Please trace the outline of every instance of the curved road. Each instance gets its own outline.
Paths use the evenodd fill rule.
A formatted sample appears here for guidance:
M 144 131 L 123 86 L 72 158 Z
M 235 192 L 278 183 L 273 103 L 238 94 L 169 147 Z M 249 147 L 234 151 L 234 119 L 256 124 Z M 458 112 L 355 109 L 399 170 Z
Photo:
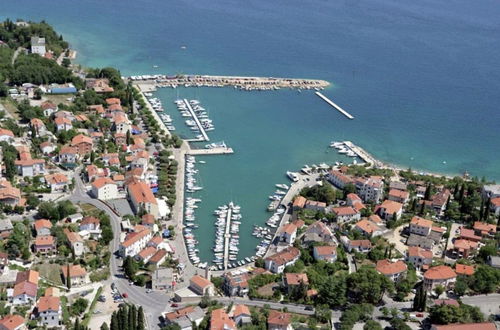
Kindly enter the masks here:
M 68 199 L 74 203 L 85 203 L 90 204 L 105 212 L 110 216 L 112 228 L 114 236 L 110 244 L 111 257 L 110 262 L 110 266 L 111 278 L 105 284 L 115 283 L 119 292 L 128 294 L 127 301 L 143 307 L 148 325 L 148 329 L 159 329 L 159 318 L 169 304 L 170 297 L 163 293 L 156 292 L 146 293 L 146 289 L 133 285 L 129 285 L 129 281 L 125 278 L 121 270 L 121 260 L 116 253 L 119 248 L 121 230 L 120 226 L 121 218 L 112 211 L 107 205 L 100 201 L 89 197 L 87 193 L 84 185 L 80 177 L 81 169 L 75 170 L 75 188 L 72 195 Z

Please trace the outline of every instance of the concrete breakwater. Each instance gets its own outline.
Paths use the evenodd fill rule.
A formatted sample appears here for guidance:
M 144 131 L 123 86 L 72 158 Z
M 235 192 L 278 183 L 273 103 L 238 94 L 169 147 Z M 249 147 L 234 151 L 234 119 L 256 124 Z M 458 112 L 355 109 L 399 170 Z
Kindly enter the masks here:
M 311 90 L 309 89 L 321 90 L 330 85 L 329 81 L 312 79 L 290 78 L 262 77 L 226 76 L 198 75 L 180 75 L 171 77 L 166 75 L 143 75 L 139 76 L 132 76 L 124 79 L 132 81 L 134 84 L 149 85 L 156 87 L 171 87 L 176 88 L 177 86 L 192 87 L 224 87 L 231 86 L 235 88 L 246 90 L 275 90 L 283 88 Z

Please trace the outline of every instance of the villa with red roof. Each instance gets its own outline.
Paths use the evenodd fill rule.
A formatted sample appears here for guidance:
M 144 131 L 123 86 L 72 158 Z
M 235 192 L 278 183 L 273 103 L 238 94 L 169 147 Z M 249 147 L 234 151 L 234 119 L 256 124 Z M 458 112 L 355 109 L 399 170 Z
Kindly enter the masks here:
M 454 270 L 448 266 L 440 265 L 441 266 L 430 267 L 424 274 L 424 285 L 427 290 L 433 290 L 436 286 L 440 285 L 446 288 L 452 287 L 454 285 L 457 276 Z
M 117 185 L 111 178 L 107 177 L 101 177 L 92 182 L 92 195 L 96 198 L 102 200 L 109 200 L 118 198 L 118 190 Z
M 354 221 L 358 221 L 361 217 L 359 211 L 351 206 L 345 206 L 341 207 L 338 207 L 332 208 L 332 213 L 335 215 L 336 219 L 337 224 L 341 224 Z
M 406 274 L 408 268 L 405 262 L 399 260 L 395 262 L 392 262 L 386 259 L 384 260 L 379 260 L 376 265 L 376 270 L 380 273 L 388 278 L 393 281 L 396 282 L 402 279 Z
M 401 217 L 403 209 L 403 204 L 390 200 L 386 200 L 381 204 L 377 206 L 376 207 L 374 213 L 377 213 L 382 219 L 387 220 L 397 220 Z M 396 218 L 397 219 L 392 219 L 395 214 Z
M 408 248 L 408 249 L 406 258 L 407 262 L 412 263 L 416 268 L 420 268 L 424 266 L 425 265 L 429 265 L 432 263 L 433 255 L 432 251 L 421 248 L 417 246 L 412 246 Z
M 282 241 L 287 243 L 291 245 L 295 242 L 297 232 L 297 228 L 294 224 L 290 223 L 288 223 L 282 227 L 282 231 L 280 236 L 281 240 Z
M 313 251 L 313 255 L 315 260 L 323 260 L 327 262 L 334 263 L 337 259 L 337 255 L 336 246 L 314 246 Z

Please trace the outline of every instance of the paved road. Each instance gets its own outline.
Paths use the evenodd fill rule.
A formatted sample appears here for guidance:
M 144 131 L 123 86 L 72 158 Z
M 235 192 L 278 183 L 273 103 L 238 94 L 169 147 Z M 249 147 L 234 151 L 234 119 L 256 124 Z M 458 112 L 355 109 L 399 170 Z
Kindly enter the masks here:
M 500 314 L 500 294 L 487 294 L 489 295 L 468 296 L 464 296 L 461 298 L 462 302 L 469 305 L 478 306 L 487 318 L 491 314 Z
M 243 298 L 235 297 L 215 297 L 214 299 L 222 303 L 227 305 L 231 303 L 238 304 L 244 304 L 248 306 L 264 307 L 265 305 L 269 305 L 271 309 L 275 309 L 279 310 L 286 307 L 289 312 L 306 315 L 314 315 L 314 310 L 307 310 L 305 305 L 284 304 L 273 302 L 264 301 L 256 300 L 251 300 Z
M 75 189 L 73 193 L 68 199 L 75 203 L 88 203 L 107 213 L 110 217 L 114 237 L 110 244 L 110 249 L 112 253 L 110 264 L 111 278 L 105 284 L 115 283 L 119 292 L 129 294 L 127 300 L 132 303 L 143 307 L 148 325 L 148 329 L 158 329 L 159 318 L 168 306 L 170 297 L 163 293 L 156 292 L 146 293 L 146 289 L 138 286 L 130 285 L 128 281 L 124 276 L 120 269 L 121 265 L 121 260 L 116 254 L 119 248 L 121 228 L 120 227 L 121 218 L 117 215 L 105 204 L 98 200 L 90 198 L 86 192 L 85 186 L 80 177 L 80 169 L 77 169 L 75 175 Z

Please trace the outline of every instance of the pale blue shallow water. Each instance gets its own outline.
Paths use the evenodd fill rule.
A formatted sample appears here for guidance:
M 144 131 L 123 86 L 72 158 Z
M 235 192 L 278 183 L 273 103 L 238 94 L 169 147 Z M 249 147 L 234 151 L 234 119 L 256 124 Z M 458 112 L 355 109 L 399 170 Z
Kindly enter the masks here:
M 355 116 L 355 121 L 347 120 L 310 92 L 281 91 L 277 92 L 242 92 L 231 89 L 179 89 L 180 96 L 198 98 L 209 110 L 217 129 L 209 134 L 214 141 L 224 140 L 237 151 L 234 156 L 208 157 L 206 165 L 199 165 L 200 177 L 205 188 L 200 194 L 204 201 L 198 212 L 204 234 L 200 251 L 212 246 L 213 208 L 232 199 L 241 204 L 248 230 L 254 222 L 264 223 L 267 197 L 274 189 L 274 183 L 286 181 L 282 173 L 306 164 L 337 160 L 338 156 L 325 148 L 331 140 L 352 140 L 381 160 L 426 171 L 454 174 L 467 170 L 474 175 L 500 180 L 500 19 L 500 3 L 490 0 L 471 2 L 462 0 L 446 1 L 375 0 L 341 1 L 197 1 L 75 1 L 45 1 L 19 0 L 2 2 L 0 17 L 44 19 L 56 26 L 79 52 L 79 63 L 90 66 L 115 65 L 125 74 L 162 73 L 189 73 L 302 77 L 325 79 L 333 83 L 324 93 Z M 171 102 L 177 97 L 176 91 L 162 90 L 158 93 L 169 110 L 176 111 Z M 243 257 L 251 253 L 257 241 L 245 235 L 241 239 Z M 180 130 L 184 124 L 177 119 L 175 126 Z

